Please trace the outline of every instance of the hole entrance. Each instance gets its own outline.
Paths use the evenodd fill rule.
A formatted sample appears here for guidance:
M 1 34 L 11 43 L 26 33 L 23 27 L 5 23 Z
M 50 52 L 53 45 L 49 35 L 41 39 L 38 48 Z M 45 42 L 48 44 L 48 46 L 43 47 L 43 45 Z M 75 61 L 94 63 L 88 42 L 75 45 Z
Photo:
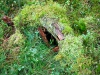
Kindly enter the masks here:
M 41 36 L 43 40 L 46 44 L 47 46 L 49 43 L 49 46 L 54 47 L 58 46 L 58 42 L 57 41 L 51 33 L 47 31 L 48 30 L 44 27 L 39 27 L 38 29 Z
M 57 41 L 53 36 L 51 33 L 46 30 L 44 33 L 46 34 L 46 37 L 48 41 L 51 46 L 58 46 L 58 42 Z

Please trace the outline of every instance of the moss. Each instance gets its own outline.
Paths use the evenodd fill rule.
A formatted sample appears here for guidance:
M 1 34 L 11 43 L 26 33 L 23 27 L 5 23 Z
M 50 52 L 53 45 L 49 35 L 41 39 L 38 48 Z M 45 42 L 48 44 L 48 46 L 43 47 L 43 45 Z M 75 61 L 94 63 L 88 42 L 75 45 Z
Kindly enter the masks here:
M 83 45 L 82 47 L 83 41 L 82 36 L 74 36 L 72 35 L 73 31 L 73 30 L 70 25 L 70 21 L 68 20 L 66 12 L 67 12 L 66 8 L 55 2 L 50 1 L 52 2 L 49 3 L 48 1 L 44 6 L 42 5 L 38 5 L 40 4 L 36 5 L 32 4 L 33 5 L 25 5 L 19 14 L 14 18 L 14 21 L 17 29 L 18 27 L 19 29 L 27 27 L 27 25 L 32 26 L 30 27 L 38 26 L 43 25 L 41 26 L 46 25 L 48 27 L 49 27 L 50 23 L 51 25 L 53 21 L 54 23 L 54 20 L 57 20 L 59 25 L 62 25 L 63 29 L 64 28 L 62 32 L 64 32 L 62 33 L 66 35 L 64 41 L 63 40 L 58 42 L 58 44 L 60 48 L 59 53 L 53 58 L 60 63 L 60 66 L 63 66 L 65 69 L 67 64 L 68 65 L 67 69 L 71 69 L 68 71 L 73 72 L 74 72 L 78 74 L 80 73 L 78 71 L 82 72 L 82 73 L 86 71 L 90 74 L 91 73 L 88 67 L 86 67 L 92 64 L 90 63 L 85 65 L 87 70 L 86 70 L 81 66 L 80 68 L 79 66 L 78 64 L 80 64 L 81 64 L 81 61 L 82 60 L 82 61 L 86 59 L 87 59 L 87 62 L 90 62 L 90 59 L 86 58 L 84 56 L 83 54 L 84 50 Z M 86 24 L 84 20 L 82 19 L 80 19 L 76 21 L 75 22 L 76 26 L 74 27 L 81 32 L 79 33 L 82 33 L 86 31 Z M 23 43 L 23 41 L 21 41 L 23 37 L 22 34 L 20 36 L 19 34 L 20 40 L 16 41 L 17 39 L 13 36 L 11 37 L 13 38 L 10 43 L 14 40 L 14 43 L 19 45 Z M 42 19 L 46 17 L 47 18 L 46 22 L 44 21 L 41 22 Z M 82 59 L 80 61 L 78 61 L 79 58 L 83 56 L 84 58 L 81 58 Z M 82 63 L 84 66 L 84 64 L 85 62 Z M 76 65 L 76 67 L 72 66 L 75 65 Z M 52 28 L 50 29 L 52 30 L 54 29 Z M 49 29 L 51 28 L 49 28 L 47 28 Z M 69 35 L 67 35 L 65 34 L 67 34 Z M 15 40 L 13 39 L 15 38 Z M 77 64 L 77 63 L 77 62 L 79 63 Z M 76 70 L 77 68 L 77 72 Z M 70 36 L 69 34 L 70 33 Z M 18 42 L 20 43 L 17 43 Z M 81 71 L 80 69 L 81 68 Z
M 72 65 L 73 69 L 73 71 L 78 72 L 78 75 L 82 74 L 82 75 L 86 74 L 84 75 L 90 75 L 91 74 L 91 70 L 88 68 L 90 67 L 92 63 L 92 59 L 87 57 L 85 57 L 82 55 L 76 59 L 76 63 Z
M 84 54 L 84 49 L 82 45 L 83 39 L 82 41 L 82 36 L 78 36 L 78 37 L 71 35 L 67 35 L 64 40 L 59 42 L 59 46 L 60 48 L 59 53 L 53 58 L 61 64 L 60 66 L 62 67 L 62 66 L 67 69 L 69 69 L 68 72 L 70 72 L 74 73 L 78 75 L 79 74 L 80 75 L 80 73 L 86 72 L 84 74 L 86 75 L 91 74 L 91 70 L 89 69 L 92 63 L 90 62 L 92 61 L 91 58 L 87 57 L 89 56 L 85 57 Z
M 18 46 L 19 47 L 23 45 L 25 40 L 24 36 L 21 34 L 19 30 L 16 30 L 15 34 L 11 35 L 8 41 L 8 46 L 11 47 Z
M 64 53 L 64 52 L 68 54 L 69 53 L 70 54 L 72 53 L 72 55 L 74 56 L 73 54 L 75 54 L 75 56 L 79 56 L 79 54 L 81 54 L 81 51 L 83 49 L 82 42 L 84 42 L 82 41 L 82 36 L 78 36 L 78 37 L 72 35 L 67 35 L 65 38 L 65 39 L 59 42 L 59 46 L 61 49 L 60 49 L 60 53 Z M 72 40 L 74 40 L 72 41 Z M 75 53 L 76 53 L 76 54 Z
M 80 20 L 76 20 L 74 23 L 73 27 L 76 32 L 77 30 L 77 32 L 82 34 L 87 32 L 86 25 L 85 21 L 82 19 L 78 19 Z
M 67 24 L 62 32 L 64 34 L 73 33 L 73 29 L 69 26 Z
M 55 2 L 49 1 L 51 2 L 49 2 L 43 6 L 41 5 L 36 5 L 32 4 L 31 6 L 27 5 L 25 5 L 19 14 L 14 18 L 14 22 L 16 27 L 19 28 L 26 27 L 24 26 L 29 25 L 34 26 L 41 25 L 40 21 L 40 17 L 41 18 L 45 16 L 49 16 L 48 17 L 57 19 L 60 23 L 62 23 L 65 29 L 64 28 L 64 33 L 68 32 L 66 31 L 70 32 L 73 30 L 71 29 L 70 25 L 70 24 L 67 18 L 66 12 L 66 8 Z M 70 26 L 70 28 L 68 29 L 70 30 L 66 30 L 68 26 L 69 28 Z

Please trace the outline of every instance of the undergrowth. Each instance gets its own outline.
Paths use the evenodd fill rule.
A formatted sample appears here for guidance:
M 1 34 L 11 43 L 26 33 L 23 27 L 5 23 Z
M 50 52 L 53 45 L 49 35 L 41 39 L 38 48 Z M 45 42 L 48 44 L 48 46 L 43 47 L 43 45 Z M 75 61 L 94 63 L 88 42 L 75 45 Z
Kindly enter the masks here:
M 10 12 L 13 11 L 9 8 L 12 7 L 16 7 L 22 6 L 21 7 L 17 12 L 12 20 L 13 20 L 15 28 L 15 33 L 10 33 L 11 29 L 7 24 L 0 20 L 0 74 L 3 75 L 53 75 L 99 75 L 100 73 L 100 46 L 100 40 L 99 29 L 100 25 L 99 20 L 100 15 L 98 14 L 99 10 L 99 5 L 100 1 L 95 0 L 87 1 L 89 0 L 82 1 L 74 0 L 76 1 L 67 0 L 63 1 L 57 0 L 51 1 L 53 0 L 40 1 L 36 0 L 30 1 L 23 0 L 19 6 L 17 6 L 18 2 L 15 0 L 14 2 L 12 1 L 10 2 L 14 5 L 13 6 L 9 5 L 9 1 L 6 2 L 8 2 L 7 6 L 4 0 L 4 4 L 1 8 L 2 12 L 0 12 L 0 14 L 4 11 L 6 15 L 7 14 L 9 10 Z M 42 40 L 37 29 L 38 27 L 43 25 L 43 23 L 41 23 L 41 19 L 45 16 L 51 18 L 56 19 L 63 28 L 62 32 L 64 35 L 64 40 L 58 42 L 59 50 L 59 52 L 53 52 L 51 47 L 47 47 L 43 41 Z M 5 36 L 8 35 L 8 34 L 12 35 L 7 39 L 5 39 Z M 3 13 L 0 17 L 0 19 L 5 14 Z M 3 3 L 3 0 L 0 4 L 0 7 Z M 45 23 L 49 26 L 50 23 Z M 4 7 L 8 7 L 6 8 L 3 10 Z M 53 22 L 51 21 L 46 21 L 49 22 Z

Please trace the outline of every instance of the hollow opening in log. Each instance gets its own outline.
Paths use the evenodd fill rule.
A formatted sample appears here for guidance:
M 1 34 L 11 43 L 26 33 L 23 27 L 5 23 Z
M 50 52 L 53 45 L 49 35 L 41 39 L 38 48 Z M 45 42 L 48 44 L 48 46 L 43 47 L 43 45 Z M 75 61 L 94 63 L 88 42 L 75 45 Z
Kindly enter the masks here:
M 48 30 L 44 27 L 39 27 L 38 29 L 41 36 L 43 40 L 46 44 L 48 46 L 57 47 L 58 46 L 58 42 L 57 41 L 51 33 L 47 31 Z
M 51 46 L 58 46 L 58 42 L 57 41 L 53 36 L 53 35 L 46 30 L 44 33 L 46 34 L 46 37 L 48 41 Z

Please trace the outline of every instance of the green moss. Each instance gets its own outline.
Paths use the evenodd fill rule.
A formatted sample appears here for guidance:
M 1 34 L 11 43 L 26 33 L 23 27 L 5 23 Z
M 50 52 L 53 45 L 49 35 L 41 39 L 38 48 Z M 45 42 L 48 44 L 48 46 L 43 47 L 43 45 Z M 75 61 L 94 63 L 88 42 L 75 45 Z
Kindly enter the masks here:
M 34 5 L 34 4 L 30 6 L 29 5 L 25 5 L 21 11 L 14 19 L 15 26 L 18 28 L 21 28 L 27 25 L 35 26 L 40 25 L 41 25 L 40 21 L 40 17 L 41 18 L 45 16 L 49 16 L 48 17 L 57 19 L 59 22 L 63 24 L 64 28 L 64 33 L 66 33 L 67 31 L 67 33 L 72 31 L 71 26 L 70 28 L 70 24 L 67 18 L 66 12 L 66 8 L 55 2 L 50 1 L 50 4 L 49 2 L 43 6 L 41 5 Z M 67 29 L 67 26 L 69 30 L 65 30 Z
M 8 41 L 8 46 L 10 47 L 19 46 L 19 47 L 23 45 L 25 40 L 24 36 L 21 34 L 19 30 L 15 30 L 17 31 L 12 35 L 10 37 Z
M 85 75 L 83 74 L 87 75 L 90 75 L 91 74 L 91 70 L 88 68 L 90 67 L 92 63 L 92 59 L 87 57 L 85 57 L 82 55 L 76 59 L 76 63 L 71 66 L 73 67 L 72 71 L 74 71 L 78 73 L 78 75 Z
M 91 74 L 91 72 L 90 67 L 92 63 L 90 62 L 92 61 L 91 58 L 87 57 L 89 56 L 85 57 L 84 54 L 84 49 L 82 45 L 83 40 L 82 42 L 82 36 L 78 36 L 78 37 L 71 35 L 67 35 L 64 40 L 59 42 L 59 46 L 60 48 L 59 52 L 55 57 L 54 59 L 59 62 L 61 67 L 63 67 L 67 70 L 67 74 L 69 71 L 72 75 L 73 72 L 75 75 L 80 75 L 81 73 L 87 75 Z
M 63 31 L 61 32 L 65 34 L 69 33 L 73 33 L 73 30 L 70 26 L 66 25 Z
M 84 20 L 82 19 L 78 19 L 80 20 L 76 20 L 74 23 L 73 27 L 76 32 L 77 30 L 77 32 L 82 34 L 87 32 L 86 24 Z

